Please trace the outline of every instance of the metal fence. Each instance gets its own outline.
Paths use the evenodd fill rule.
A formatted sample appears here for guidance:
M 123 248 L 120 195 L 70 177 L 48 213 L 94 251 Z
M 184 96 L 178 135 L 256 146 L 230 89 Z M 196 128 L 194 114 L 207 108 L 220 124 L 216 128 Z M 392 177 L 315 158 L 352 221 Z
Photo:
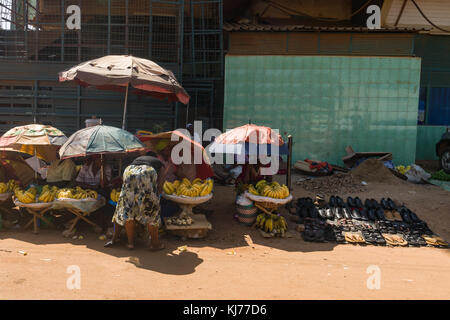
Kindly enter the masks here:
M 211 127 L 216 120 L 216 109 L 221 107 L 221 102 L 217 102 L 217 87 L 215 83 L 223 78 L 222 23 L 222 0 L 124 0 L 0 0 L 0 133 L 13 126 L 33 122 L 50 123 L 70 133 L 84 126 L 84 120 L 94 115 L 103 118 L 105 123 L 119 126 L 123 107 L 123 96 L 117 93 L 81 88 L 73 84 L 62 84 L 57 82 L 57 73 L 77 63 L 110 54 L 130 54 L 152 60 L 173 71 L 179 80 L 184 85 L 191 96 L 190 119 L 186 119 L 186 108 L 180 108 L 180 104 L 172 104 L 147 97 L 130 96 L 129 113 L 127 124 L 128 130 L 143 129 L 156 131 L 167 130 L 184 125 L 185 121 L 202 119 Z M 66 23 L 73 13 L 67 10 L 72 4 L 81 8 L 81 28 L 71 30 Z

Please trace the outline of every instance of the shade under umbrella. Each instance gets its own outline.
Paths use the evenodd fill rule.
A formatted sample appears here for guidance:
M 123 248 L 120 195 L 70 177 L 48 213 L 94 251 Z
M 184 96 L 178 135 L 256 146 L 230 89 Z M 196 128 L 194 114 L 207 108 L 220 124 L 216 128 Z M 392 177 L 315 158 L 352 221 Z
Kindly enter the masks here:
M 61 148 L 59 152 L 61 159 L 76 157 L 81 157 L 98 154 L 117 153 L 126 153 L 144 151 L 145 147 L 134 135 L 127 131 L 119 128 L 103 125 L 92 126 L 80 130 L 71 135 L 65 144 Z
M 214 142 L 207 148 L 210 153 L 228 153 L 240 155 L 254 155 L 258 154 L 271 155 L 273 150 L 278 147 L 278 154 L 288 154 L 288 149 L 280 134 L 268 127 L 251 124 L 246 125 L 229 130 L 215 138 Z
M 21 126 L 13 128 L 8 131 L 2 136 L 0 138 L 0 150 L 25 153 L 31 155 L 35 155 L 44 160 L 49 161 L 55 160 L 56 158 L 58 148 L 66 142 L 67 138 L 62 131 L 49 125 L 33 124 L 29 125 Z
M 204 179 L 212 177 L 214 173 L 211 167 L 211 162 L 205 150 L 202 145 L 185 135 L 181 132 L 177 130 L 154 134 L 148 134 L 144 132 L 137 135 L 140 141 L 141 141 L 150 149 L 156 152 L 158 152 L 166 148 L 173 149 L 174 146 L 182 142 L 186 142 L 190 144 L 191 148 L 191 161 L 194 160 L 194 153 L 197 152 L 201 155 L 201 163 L 196 164 L 197 174 L 197 178 Z M 173 135 L 178 137 L 177 141 L 172 141 Z
M 135 57 L 128 55 L 110 55 L 82 63 L 67 70 L 59 73 L 59 81 L 76 81 L 83 86 L 93 86 L 99 89 L 126 91 L 124 111 L 123 128 L 125 127 L 125 120 L 128 91 L 129 85 L 134 88 L 132 93 L 148 95 L 161 100 L 167 99 L 171 102 L 180 102 L 184 104 L 188 104 L 190 97 L 177 80 L 172 72 L 163 68 L 154 62 L 149 60 Z

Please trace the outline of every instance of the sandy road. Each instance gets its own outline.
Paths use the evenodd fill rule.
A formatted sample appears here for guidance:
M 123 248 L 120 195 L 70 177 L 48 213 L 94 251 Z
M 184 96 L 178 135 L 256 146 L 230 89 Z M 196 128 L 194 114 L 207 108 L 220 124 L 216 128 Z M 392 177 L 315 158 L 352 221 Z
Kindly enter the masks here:
M 85 231 L 83 240 L 64 239 L 58 231 L 43 231 L 38 236 L 29 232 L 0 232 L 0 299 L 355 299 L 450 299 L 450 250 L 431 248 L 398 248 L 306 243 L 294 230 L 290 239 L 263 239 L 256 230 L 239 225 L 232 218 L 234 194 L 226 187 L 218 187 L 213 203 L 208 205 L 216 211 L 210 219 L 214 227 L 207 239 L 187 241 L 188 251 L 179 252 L 178 247 L 185 244 L 176 238 L 164 237 L 167 250 L 155 253 L 147 251 L 144 243 L 139 242 L 135 251 L 129 251 L 123 246 L 106 249 L 94 233 Z M 360 197 L 380 197 L 386 193 L 403 198 L 443 239 L 450 240 L 450 203 L 448 193 L 435 187 L 409 185 L 402 187 L 396 186 L 374 185 Z M 81 290 L 69 290 L 66 285 L 68 277 L 67 268 L 72 265 L 80 266 Z M 370 276 L 366 269 L 374 264 L 380 271 L 380 289 L 368 289 L 367 280 Z M 306 196 L 306 191 L 295 189 L 295 196 Z M 26 256 L 19 254 L 19 249 L 28 252 Z

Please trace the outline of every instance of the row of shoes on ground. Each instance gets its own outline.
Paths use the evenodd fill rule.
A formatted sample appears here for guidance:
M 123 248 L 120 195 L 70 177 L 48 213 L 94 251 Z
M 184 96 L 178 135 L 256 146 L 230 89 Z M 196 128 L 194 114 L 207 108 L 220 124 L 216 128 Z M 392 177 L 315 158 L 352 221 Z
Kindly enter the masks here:
M 363 207 L 361 199 L 357 198 L 347 197 L 347 204 L 338 196 L 330 196 L 329 206 L 321 208 L 317 208 L 311 198 L 300 198 L 297 202 L 297 215 L 301 224 L 305 218 L 315 219 L 319 218 L 331 220 L 338 219 L 352 219 L 366 221 L 377 221 L 392 220 L 403 221 L 410 224 L 422 222 L 415 213 L 403 206 L 399 210 L 394 202 L 390 198 L 381 200 L 381 205 L 374 199 L 366 199 Z
M 305 229 L 302 235 L 303 239 L 307 241 L 322 242 L 327 241 L 331 242 L 344 243 L 348 242 L 361 244 L 361 236 L 365 239 L 365 243 L 375 245 L 390 245 L 403 246 L 407 245 L 416 246 L 432 245 L 437 246 L 445 246 L 445 242 L 435 235 L 428 227 L 426 223 L 418 218 L 417 215 L 404 206 L 399 208 L 395 204 L 391 199 L 382 199 L 379 204 L 373 199 L 366 200 L 362 211 L 363 215 L 363 219 L 354 219 L 354 215 L 348 216 L 348 205 L 342 205 L 342 201 L 338 197 L 334 197 L 337 207 L 323 206 L 318 208 L 317 203 L 310 198 L 299 198 L 297 212 L 299 216 L 299 223 L 305 224 Z M 396 217 L 396 221 L 390 221 L 387 219 L 377 219 L 375 210 L 375 216 L 364 218 L 364 213 L 376 209 L 384 209 L 388 210 L 395 209 Z M 356 198 L 354 199 L 347 199 L 347 202 L 351 202 L 362 203 Z M 331 222 L 335 217 L 339 218 L 335 221 Z M 352 219 L 360 221 L 353 223 Z M 426 242 L 423 237 L 429 237 Z M 369 211 L 365 206 L 369 206 Z

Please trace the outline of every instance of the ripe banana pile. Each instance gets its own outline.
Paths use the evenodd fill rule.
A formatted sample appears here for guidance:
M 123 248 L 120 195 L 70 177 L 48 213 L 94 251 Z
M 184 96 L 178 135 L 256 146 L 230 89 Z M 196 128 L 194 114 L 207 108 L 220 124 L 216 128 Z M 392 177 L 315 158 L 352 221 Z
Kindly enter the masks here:
M 287 229 L 287 223 L 284 217 L 272 214 L 271 214 L 262 213 L 257 216 L 256 222 L 256 226 L 265 232 L 273 235 L 277 235 L 284 236 Z
M 56 193 L 58 190 L 59 189 L 55 186 L 54 185 L 51 189 L 48 185 L 45 185 L 42 189 L 41 193 L 38 199 L 38 202 L 46 202 L 44 203 L 52 202 L 54 201 Z
M 10 180 L 6 183 L 0 183 L 0 193 L 5 193 L 14 191 L 17 186 L 18 188 L 18 186 L 15 180 Z
M 278 199 L 283 199 L 287 198 L 290 194 L 289 190 L 286 185 L 282 185 L 282 186 L 277 182 L 268 183 L 268 182 L 264 180 L 260 180 L 255 186 L 251 185 L 250 185 L 248 189 L 249 192 L 254 195 L 268 197 Z
M 203 180 L 197 178 L 191 182 L 188 179 L 184 178 L 181 182 L 177 180 L 172 183 L 167 181 L 164 183 L 163 188 L 164 192 L 169 195 L 185 196 L 190 197 L 198 197 L 205 196 L 209 195 L 212 191 L 213 187 L 213 182 L 211 179 Z
M 88 189 L 82 189 L 82 188 L 78 186 L 75 188 L 67 188 L 59 189 L 56 193 L 55 197 L 57 198 L 55 199 L 76 199 L 78 200 L 85 199 L 89 198 L 96 199 L 98 198 L 98 194 L 96 191 Z
M 403 175 L 411 169 L 411 166 L 409 165 L 405 167 L 406 166 L 401 165 L 399 166 L 397 166 L 396 169 L 399 173 L 403 174 Z
M 110 197 L 112 201 L 117 203 L 120 195 L 121 189 L 119 188 L 115 188 L 117 189 L 113 189 L 110 194 Z
M 36 196 L 37 192 L 36 188 L 29 188 L 29 189 L 25 191 L 17 187 L 14 191 L 15 195 L 16 198 L 22 203 L 28 204 L 37 202 L 36 201 Z

